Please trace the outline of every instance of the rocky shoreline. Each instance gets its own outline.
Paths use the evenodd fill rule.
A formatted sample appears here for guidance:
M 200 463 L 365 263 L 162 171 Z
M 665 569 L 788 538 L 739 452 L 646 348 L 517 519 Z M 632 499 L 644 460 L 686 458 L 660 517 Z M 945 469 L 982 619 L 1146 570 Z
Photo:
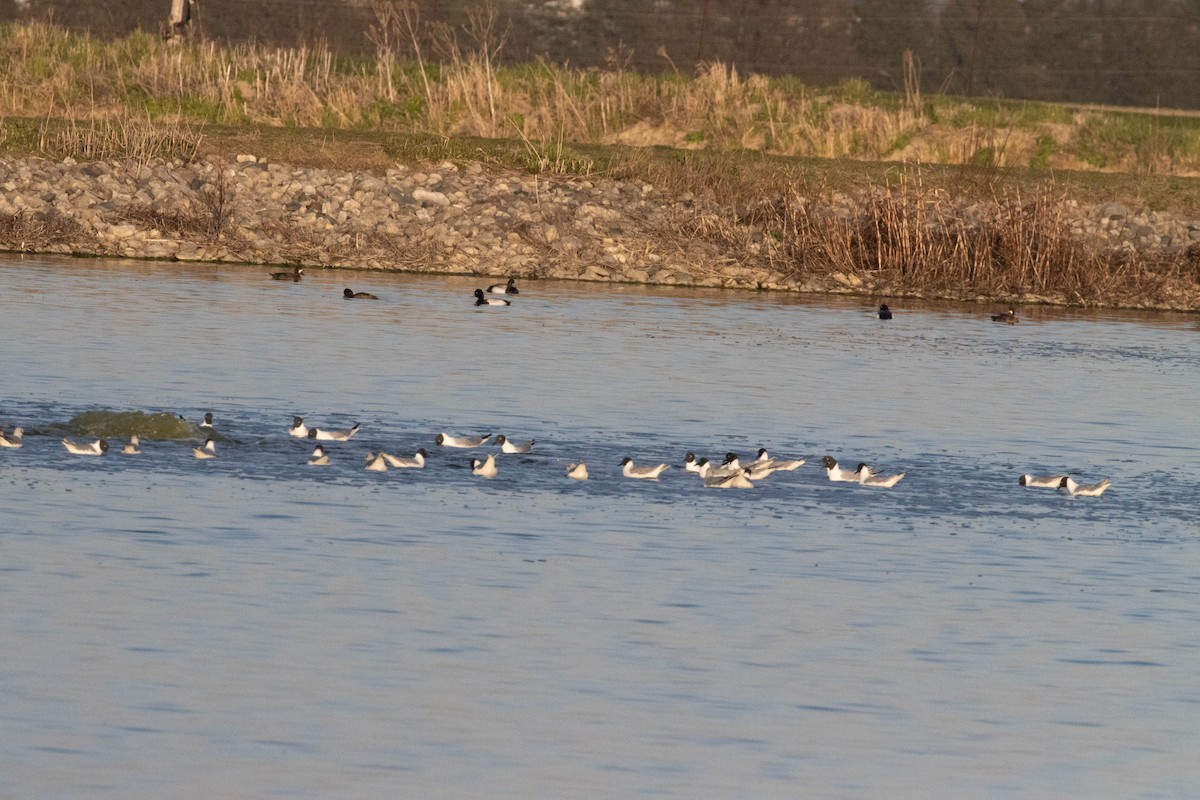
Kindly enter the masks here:
M 887 289 L 866 276 L 829 267 L 798 274 L 774 266 L 785 262 L 778 239 L 747 226 L 736 248 L 719 236 L 703 236 L 706 225 L 736 218 L 738 212 L 690 194 L 668 197 L 651 185 L 601 178 L 555 177 L 490 172 L 481 165 L 398 166 L 381 175 L 262 163 L 251 154 L 225 160 L 208 158 L 193 162 L 122 163 L 0 159 L 0 250 L 168 260 L 390 270 L 872 295 Z M 1086 208 L 1064 200 L 1061 212 L 1071 233 L 1100 247 L 1164 254 L 1200 252 L 1200 220 L 1129 208 L 1118 201 Z M 855 199 L 836 195 L 822 202 L 823 213 L 846 218 L 858 213 Z M 1171 301 L 1103 304 L 1195 309 L 1194 297 Z M 1033 302 L 1069 302 L 1066 298 L 1036 297 Z

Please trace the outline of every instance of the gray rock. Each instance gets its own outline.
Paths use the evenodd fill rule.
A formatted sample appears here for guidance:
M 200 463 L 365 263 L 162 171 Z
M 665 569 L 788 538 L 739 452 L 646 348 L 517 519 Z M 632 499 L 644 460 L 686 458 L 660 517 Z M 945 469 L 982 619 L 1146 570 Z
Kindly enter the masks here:
M 444 193 L 437 191 L 432 191 L 418 188 L 412 191 L 412 199 L 419 204 L 426 207 L 444 207 L 450 205 L 450 201 Z
M 68 246 L 75 252 L 200 260 L 248 259 L 256 262 L 439 270 L 675 284 L 859 293 L 881 287 L 882 276 L 841 267 L 834 276 L 813 265 L 802 278 L 779 266 L 795 261 L 759 209 L 748 206 L 746 220 L 735 225 L 732 212 L 707 195 L 665 196 L 652 186 L 603 178 L 581 179 L 490 174 L 485 166 L 441 164 L 431 172 L 398 165 L 382 175 L 290 167 L 247 157 L 232 165 L 222 160 L 138 164 L 0 159 L 0 212 L 53 208 L 80 225 L 80 241 Z M 1066 200 L 1057 210 L 1064 232 L 1096 247 L 1171 254 L 1200 239 L 1200 220 L 1130 208 L 1116 201 L 1085 208 Z M 884 189 L 791 199 L 816 223 L 861 227 L 870 202 L 887 200 Z M 1015 203 L 963 199 L 930 210 L 924 223 L 929 230 L 974 229 L 1025 211 Z M 145 209 L 186 224 L 177 231 L 157 220 L 146 220 Z M 719 236 L 689 234 L 704 229 L 722 231 Z
M 1099 210 L 1099 218 L 1115 221 L 1123 220 L 1130 214 L 1126 206 L 1117 202 L 1108 202 L 1101 206 Z

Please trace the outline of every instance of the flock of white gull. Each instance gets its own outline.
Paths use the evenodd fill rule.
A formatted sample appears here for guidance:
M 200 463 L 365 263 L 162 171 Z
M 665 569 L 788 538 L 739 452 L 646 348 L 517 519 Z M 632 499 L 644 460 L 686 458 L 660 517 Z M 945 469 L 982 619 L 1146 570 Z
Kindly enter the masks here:
M 719 464 L 687 451 L 682 470 L 697 476 L 707 488 L 752 489 L 756 483 L 777 472 L 792 472 L 807 462 L 804 458 L 786 459 L 772 457 L 765 448 L 760 448 L 754 460 L 744 464 L 734 452 L 727 453 Z M 315 467 L 329 466 L 331 460 L 323 442 L 348 442 L 360 431 L 359 423 L 348 429 L 330 429 L 306 425 L 302 417 L 296 415 L 286 433 L 293 437 L 318 442 L 305 464 Z M 842 467 L 834 457 L 826 455 L 820 461 L 830 481 L 851 483 L 873 488 L 892 488 L 902 480 L 906 473 L 882 474 L 862 462 L 853 469 Z M 504 435 L 453 435 L 442 432 L 435 435 L 435 445 L 446 448 L 477 449 L 492 446 L 501 454 L 527 454 L 533 451 L 536 441 L 513 441 Z M 1025 487 L 1058 489 L 1072 496 L 1100 496 L 1111 484 L 1107 478 L 1096 484 L 1080 484 L 1068 475 L 1025 475 L 1020 476 L 1018 484 Z M 380 450 L 367 452 L 364 457 L 365 471 L 384 472 L 391 468 L 424 469 L 429 453 L 423 447 L 410 456 L 399 456 Z M 622 475 L 629 479 L 657 480 L 672 466 L 666 463 L 638 465 L 628 456 L 621 461 Z M 70 455 L 103 456 L 111 450 L 107 439 L 79 442 L 64 438 L 61 443 Z M 485 478 L 494 478 L 500 473 L 496 452 L 488 452 L 485 457 L 470 459 L 471 474 Z M 208 460 L 217 458 L 215 437 L 208 435 L 203 445 L 191 447 L 195 459 Z M 0 429 L 0 448 L 21 448 L 24 442 L 23 428 L 18 427 L 6 435 Z M 589 474 L 586 462 L 568 464 L 566 478 L 587 481 Z M 133 435 L 121 448 L 121 454 L 138 455 L 142 454 L 140 437 Z M 201 430 L 214 431 L 213 415 L 210 411 L 198 425 Z
M 736 453 L 727 453 L 720 465 L 686 452 L 683 469 L 698 476 L 705 487 L 747 489 L 776 472 L 792 471 L 805 464 L 806 459 L 780 459 L 771 457 L 763 447 L 752 462 L 743 464 Z M 820 460 L 830 481 L 853 483 L 866 487 L 889 488 L 896 486 L 905 476 L 904 472 L 887 475 L 880 474 L 863 462 L 851 470 L 840 466 L 836 459 L 827 455 Z M 535 441 L 513 442 L 503 435 L 459 436 L 439 432 L 435 438 L 436 445 L 449 448 L 479 449 L 491 442 L 503 454 L 526 454 L 532 451 Z M 1058 489 L 1072 496 L 1099 497 L 1111 484 L 1108 478 L 1094 484 L 1080 484 L 1068 475 L 1040 475 L 1024 474 L 1017 482 L 1024 487 Z M 391 468 L 425 468 L 428 452 L 422 447 L 411 456 L 397 456 L 383 451 L 367 452 L 364 459 L 366 471 L 383 472 Z M 295 416 L 287 434 L 294 437 L 337 442 L 349 441 L 359 430 L 359 424 L 341 431 L 307 426 L 301 416 Z M 514 295 L 520 293 L 513 278 L 506 282 L 475 290 L 475 305 L 508 306 L 510 301 L 496 295 Z M 667 462 L 645 467 L 636 465 L 630 456 L 621 460 L 622 474 L 630 479 L 657 480 L 670 466 Z M 82 443 L 63 438 L 62 444 L 70 454 L 93 456 L 106 455 L 110 446 L 106 438 Z M 495 452 L 470 461 L 472 475 L 493 479 L 499 472 Z M 7 436 L 0 429 L 0 448 L 21 448 L 23 441 L 23 428 L 17 427 Z M 194 458 L 204 460 L 217 458 L 215 441 L 210 435 L 203 445 L 192 447 Z M 317 444 L 306 463 L 310 466 L 328 466 L 331 462 L 323 444 Z M 587 464 L 581 461 L 567 466 L 565 477 L 576 480 L 588 480 Z M 292 270 L 271 273 L 271 279 L 299 281 L 303 271 L 297 267 Z M 991 317 L 992 321 L 1012 324 L 1018 322 L 1012 307 Z M 133 435 L 120 452 L 129 455 L 141 454 L 139 436 Z M 378 299 L 376 295 L 345 288 L 343 295 L 346 299 Z M 894 314 L 884 303 L 878 310 L 879 319 L 890 320 Z M 209 411 L 199 425 L 201 429 L 213 429 L 213 414 Z

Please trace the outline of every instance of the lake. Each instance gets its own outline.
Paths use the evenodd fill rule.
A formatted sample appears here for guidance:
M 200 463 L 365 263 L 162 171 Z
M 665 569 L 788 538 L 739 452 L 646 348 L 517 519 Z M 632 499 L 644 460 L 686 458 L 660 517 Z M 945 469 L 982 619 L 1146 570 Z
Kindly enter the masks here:
M 510 308 L 473 307 L 478 278 L 314 271 L 298 283 L 269 281 L 266 268 L 7 256 L 1 261 L 0 428 L 25 427 L 24 447 L 0 450 L 0 796 L 18 798 L 1030 798 L 1194 798 L 1200 795 L 1200 316 L 1022 307 L 1018 326 L 989 322 L 1000 307 L 889 301 L 897 318 L 881 323 L 873 300 L 523 280 Z M 143 455 L 70 456 L 59 439 L 88 439 L 70 420 L 99 410 L 215 416 L 217 459 L 193 459 L 200 428 L 181 439 L 143 439 Z M 684 454 L 753 456 L 758 448 L 809 463 L 740 491 L 713 491 L 682 469 Z M 537 440 L 529 455 L 500 455 L 496 479 L 473 477 L 468 462 L 497 448 L 446 449 L 433 444 L 438 432 Z M 328 442 L 329 467 L 305 466 L 313 443 L 286 435 L 294 414 L 321 428 L 362 427 L 350 442 Z M 907 474 L 892 490 L 829 482 L 820 458 Z M 1026 471 L 1113 482 L 1098 499 L 1017 486 Z M 425 470 L 365 471 L 367 450 L 409 455 L 421 446 L 430 454 Z M 622 457 L 673 464 L 658 482 L 623 478 Z M 567 480 L 566 465 L 583 459 L 591 480 Z M 343 287 L 377 293 L 378 301 L 342 299 Z

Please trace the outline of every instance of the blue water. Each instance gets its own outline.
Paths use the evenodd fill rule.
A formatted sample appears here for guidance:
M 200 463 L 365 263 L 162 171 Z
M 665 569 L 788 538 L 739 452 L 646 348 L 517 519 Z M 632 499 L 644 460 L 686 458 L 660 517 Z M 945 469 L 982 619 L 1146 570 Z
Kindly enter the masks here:
M 0 456 L 0 797 L 76 798 L 471 797 L 881 798 L 1200 797 L 1200 548 L 1199 324 L 1195 316 L 1023 309 L 1019 326 L 990 324 L 986 307 L 893 302 L 895 321 L 875 320 L 869 301 L 525 281 L 511 308 L 473 308 L 474 279 L 319 271 L 297 284 L 266 280 L 266 269 L 13 257 L 1 263 L 0 428 L 26 427 L 26 446 Z M 74 414 L 99 408 L 216 416 L 219 458 L 195 461 L 191 441 L 143 441 L 144 456 L 70 457 L 58 442 Z M 708 490 L 680 468 L 684 452 L 752 455 L 760 446 L 810 463 L 742 492 Z M 533 454 L 501 456 L 496 480 L 471 477 L 468 461 L 487 452 L 436 448 L 438 431 L 537 439 Z M 907 476 L 891 491 L 828 482 L 817 463 L 824 454 Z M 305 467 L 312 444 L 285 435 L 294 413 L 323 428 L 363 427 L 350 443 L 330 443 L 331 467 Z M 1099 499 L 1017 487 L 1021 472 L 1069 472 L 1085 483 L 1109 476 L 1114 487 Z M 411 454 L 419 446 L 431 451 L 426 470 L 363 471 L 366 450 Z M 677 465 L 654 483 L 620 477 L 622 456 Z M 586 460 L 589 482 L 566 480 L 566 464 Z M 344 286 L 381 295 L 378 302 L 342 300 Z

